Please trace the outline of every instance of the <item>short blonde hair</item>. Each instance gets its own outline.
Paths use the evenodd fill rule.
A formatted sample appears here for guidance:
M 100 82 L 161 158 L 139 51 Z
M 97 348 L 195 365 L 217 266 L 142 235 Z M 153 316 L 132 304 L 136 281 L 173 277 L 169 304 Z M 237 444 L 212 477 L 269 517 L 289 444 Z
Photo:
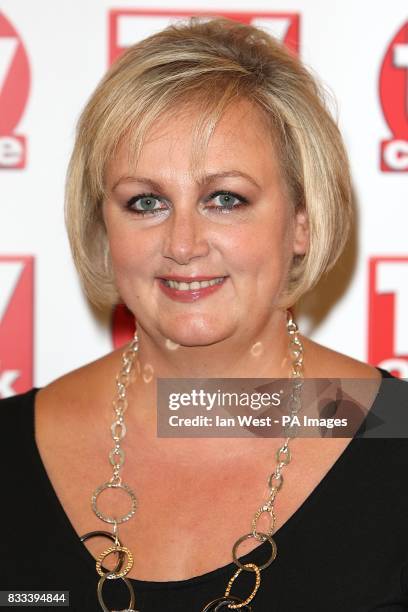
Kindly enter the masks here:
M 114 283 L 101 204 L 105 195 L 104 177 L 106 165 L 123 139 L 129 137 L 132 151 L 140 152 L 145 132 L 162 113 L 177 109 L 181 104 L 193 102 L 200 111 L 196 131 L 196 141 L 206 145 L 221 115 L 234 100 L 245 98 L 254 104 L 268 120 L 290 199 L 295 211 L 306 210 L 309 221 L 310 242 L 307 254 L 294 256 L 281 302 L 282 306 L 291 306 L 317 283 L 322 274 L 334 265 L 346 243 L 352 218 L 351 188 L 347 158 L 339 131 L 326 107 L 321 88 L 295 55 L 261 29 L 223 18 L 207 20 L 192 18 L 187 22 L 179 22 L 130 47 L 111 67 L 89 100 L 79 120 L 75 144 L 68 171 L 66 193 L 66 222 L 74 259 L 88 297 L 98 306 L 113 305 L 119 298 Z

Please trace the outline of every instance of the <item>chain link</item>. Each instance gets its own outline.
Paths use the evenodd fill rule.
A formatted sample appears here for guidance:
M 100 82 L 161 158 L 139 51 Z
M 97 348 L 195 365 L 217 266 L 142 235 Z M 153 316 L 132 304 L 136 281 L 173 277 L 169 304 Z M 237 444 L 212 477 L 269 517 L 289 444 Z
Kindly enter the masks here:
M 109 453 L 109 461 L 112 467 L 112 476 L 108 482 L 101 485 L 94 491 L 91 502 L 93 510 L 98 518 L 113 525 L 112 537 L 114 541 L 114 545 L 102 553 L 101 557 L 96 561 L 96 570 L 103 578 L 116 579 L 125 577 L 132 567 L 133 557 L 131 551 L 121 545 L 118 532 L 118 524 L 129 520 L 135 512 L 137 503 L 136 498 L 131 488 L 122 482 L 121 472 L 125 461 L 125 453 L 122 444 L 127 432 L 124 420 L 124 415 L 128 407 L 127 394 L 127 388 L 131 380 L 131 373 L 137 354 L 139 346 L 137 332 L 135 332 L 134 338 L 122 355 L 121 368 L 116 378 L 116 397 L 113 402 L 114 418 L 110 428 L 111 434 L 114 444 Z M 107 516 L 98 510 L 97 503 L 98 495 L 108 488 L 112 490 L 121 490 L 129 495 L 131 503 L 131 508 L 129 512 L 120 518 Z M 104 574 L 101 565 L 103 558 L 112 551 L 120 554 L 127 553 L 129 561 L 126 568 Z M 101 599 L 101 582 L 98 587 L 98 596 L 103 609 L 107 609 Z M 132 600 L 134 600 L 133 586 L 127 581 Z
M 127 520 L 133 515 L 136 508 L 136 498 L 131 488 L 122 483 L 121 471 L 125 462 L 125 454 L 122 443 L 126 435 L 126 428 L 124 420 L 124 415 L 128 407 L 127 394 L 127 388 L 131 380 L 132 371 L 139 347 L 138 336 L 136 331 L 134 338 L 122 355 L 121 369 L 116 378 L 117 395 L 113 402 L 114 418 L 110 429 L 114 445 L 109 454 L 109 460 L 113 471 L 111 479 L 96 489 L 92 498 L 92 508 L 100 519 L 113 524 L 113 532 L 114 546 L 104 552 L 97 563 L 97 572 L 101 573 L 101 563 L 103 558 L 112 552 L 128 553 L 129 561 L 127 567 L 118 573 L 114 571 L 102 576 L 98 586 L 98 597 L 102 605 L 101 591 L 104 578 L 116 579 L 120 578 L 124 579 L 129 588 L 131 595 L 131 608 L 134 601 L 133 586 L 124 578 L 130 568 L 133 561 L 132 553 L 126 548 L 121 546 L 118 533 L 118 524 Z M 255 571 L 256 583 L 253 591 L 249 597 L 238 605 L 229 604 L 227 608 L 242 608 L 253 599 L 260 584 L 260 571 L 269 565 L 276 557 L 276 544 L 272 538 L 275 528 L 275 513 L 274 508 L 276 497 L 283 485 L 283 478 L 282 471 L 291 461 L 290 441 L 294 438 L 293 432 L 294 428 L 290 428 L 290 432 L 285 441 L 276 451 L 276 466 L 268 478 L 269 497 L 256 511 L 252 521 L 252 531 L 236 541 L 233 548 L 233 558 L 239 569 L 229 581 L 225 596 L 228 596 L 232 585 L 235 579 L 242 570 Z M 291 417 L 296 415 L 301 409 L 301 393 L 303 382 L 303 346 L 299 337 L 299 331 L 290 311 L 287 310 L 287 331 L 289 335 L 289 352 L 292 358 L 290 374 L 293 381 L 288 403 Z M 132 507 L 128 514 L 120 519 L 108 517 L 98 511 L 96 504 L 97 496 L 107 488 L 120 488 L 129 494 L 132 503 Z M 268 562 L 259 567 L 254 564 L 241 564 L 236 555 L 236 549 L 240 542 L 251 537 L 261 541 L 268 540 L 272 547 L 272 553 Z M 269 528 L 266 532 L 258 531 L 257 527 L 259 518 L 265 513 L 269 516 Z
M 277 494 L 281 489 L 283 485 L 283 479 L 282 470 L 291 462 L 291 453 L 289 445 L 290 440 L 296 436 L 288 436 L 283 445 L 278 448 L 276 452 L 276 465 L 274 471 L 269 475 L 268 480 L 269 496 L 267 501 L 260 506 L 256 512 L 252 521 L 252 533 L 254 538 L 262 540 L 257 529 L 258 520 L 262 513 L 268 512 L 273 519 L 271 522 L 273 528 L 268 533 L 272 535 L 275 525 L 275 519 L 274 506 Z M 291 418 L 296 415 L 301 409 L 301 394 L 303 383 L 303 363 L 303 346 L 299 337 L 299 331 L 297 325 L 293 319 L 292 314 L 288 309 L 287 314 L 287 329 L 289 336 L 289 351 L 293 358 L 291 366 L 291 378 L 296 379 L 292 384 L 288 404 Z

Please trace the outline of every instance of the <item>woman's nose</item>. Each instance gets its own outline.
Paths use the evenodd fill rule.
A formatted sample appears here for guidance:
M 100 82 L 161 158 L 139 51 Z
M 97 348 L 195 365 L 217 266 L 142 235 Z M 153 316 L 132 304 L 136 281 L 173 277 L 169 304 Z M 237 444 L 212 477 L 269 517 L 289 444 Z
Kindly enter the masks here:
M 194 209 L 180 211 L 173 208 L 173 213 L 168 221 L 168 223 L 164 224 L 165 231 L 163 243 L 163 256 L 170 258 L 180 264 L 187 264 L 192 258 L 206 256 L 209 251 L 209 245 L 206 234 L 206 223 L 204 218 Z

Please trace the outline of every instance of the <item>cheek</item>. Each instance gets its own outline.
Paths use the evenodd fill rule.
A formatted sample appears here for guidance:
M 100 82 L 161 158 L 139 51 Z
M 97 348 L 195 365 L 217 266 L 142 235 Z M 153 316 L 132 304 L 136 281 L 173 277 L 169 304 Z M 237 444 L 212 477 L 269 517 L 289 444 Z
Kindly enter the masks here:
M 123 276 L 132 275 L 134 279 L 142 274 L 144 270 L 151 274 L 151 268 L 149 268 L 149 262 L 153 261 L 154 244 L 152 240 L 148 240 L 143 236 L 143 232 L 136 232 L 134 228 L 117 223 L 107 223 L 107 234 L 112 265 L 115 277 L 119 283 Z M 137 277 L 134 276 L 137 271 Z
M 235 270 L 251 276 L 255 279 L 261 275 L 273 275 L 272 281 L 284 274 L 292 258 L 293 227 L 283 212 L 280 216 L 275 214 L 273 218 L 262 219 L 258 223 L 239 228 L 224 241 L 224 252 Z

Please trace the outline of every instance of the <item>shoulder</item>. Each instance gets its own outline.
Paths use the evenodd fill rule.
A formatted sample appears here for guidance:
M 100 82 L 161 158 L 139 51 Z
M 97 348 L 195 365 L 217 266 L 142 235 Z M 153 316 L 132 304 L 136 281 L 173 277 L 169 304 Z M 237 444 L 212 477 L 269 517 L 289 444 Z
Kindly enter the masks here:
M 51 411 L 61 413 L 68 412 L 74 415 L 79 412 L 83 418 L 87 407 L 91 407 L 106 401 L 109 403 L 115 392 L 115 381 L 119 366 L 122 349 L 118 349 L 94 361 L 65 374 L 39 390 L 36 397 L 36 412 L 40 416 Z
M 73 454 L 78 451 L 84 457 L 89 453 L 97 452 L 98 447 L 102 433 L 99 428 L 99 424 L 110 415 L 115 391 L 115 381 L 122 350 L 120 349 L 68 373 L 57 379 L 39 390 L 36 396 L 34 410 L 35 432 L 36 442 L 44 462 L 49 466 L 55 465 L 56 456 L 64 457 L 74 465 Z M 92 443 L 83 448 L 82 442 L 85 432 L 92 432 Z
M 7 398 L 0 398 L 0 410 L 2 410 L 2 418 L 9 417 L 15 420 L 35 407 L 36 414 L 44 414 L 48 412 L 57 412 L 59 416 L 65 411 L 73 412 L 80 410 L 83 415 L 86 406 L 101 402 L 101 398 L 108 398 L 108 402 L 114 396 L 116 376 L 120 366 L 120 360 L 123 347 L 92 362 L 70 372 L 56 379 L 44 387 L 38 388 L 34 387 L 27 391 Z
M 329 378 L 333 377 L 352 378 L 368 378 L 381 379 L 381 373 L 377 368 L 369 364 L 346 355 L 319 344 L 302 335 L 300 335 L 304 350 L 304 372 L 306 377 L 313 378 Z

